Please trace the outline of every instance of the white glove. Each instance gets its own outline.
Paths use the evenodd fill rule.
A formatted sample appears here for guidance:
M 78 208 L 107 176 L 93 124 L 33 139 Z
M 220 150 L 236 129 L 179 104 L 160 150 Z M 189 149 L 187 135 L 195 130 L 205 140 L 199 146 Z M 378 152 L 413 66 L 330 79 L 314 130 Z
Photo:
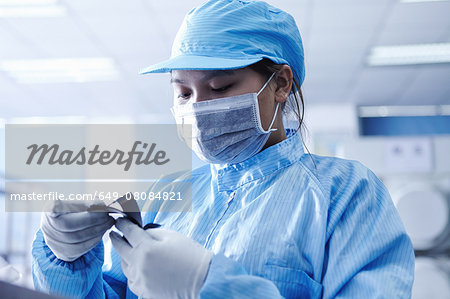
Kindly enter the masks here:
M 160 228 L 156 228 L 145 230 L 125 218 L 116 219 L 116 226 L 124 235 L 125 239 L 116 232 L 111 231 L 110 235 L 113 246 L 121 257 L 122 270 L 128 281 L 129 288 L 137 295 L 144 298 L 198 298 L 199 294 L 207 275 L 213 254 L 191 239 L 177 232 Z
M 94 205 L 105 205 L 102 201 L 96 200 L 91 202 L 85 201 L 70 202 L 66 201 L 55 201 L 52 206 L 49 212 L 43 213 L 41 219 L 41 229 L 43 233 L 45 241 L 56 257 L 62 260 L 71 262 L 82 256 L 96 246 L 101 240 L 103 235 L 115 222 L 114 218 L 109 216 L 107 212 L 87 212 L 88 208 Z
M 22 276 L 22 275 L 16 268 L 9 264 L 0 256 L 0 281 L 5 281 L 10 283 L 18 281 Z

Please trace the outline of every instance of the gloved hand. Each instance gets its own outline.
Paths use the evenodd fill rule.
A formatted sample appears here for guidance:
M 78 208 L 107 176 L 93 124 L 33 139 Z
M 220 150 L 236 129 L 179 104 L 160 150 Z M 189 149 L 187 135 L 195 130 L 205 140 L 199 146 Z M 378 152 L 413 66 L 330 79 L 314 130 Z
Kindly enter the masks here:
M 136 295 L 146 298 L 198 298 L 200 291 L 206 278 L 213 253 L 191 239 L 177 232 L 160 228 L 144 230 L 124 217 L 116 220 L 116 226 L 124 235 L 125 239 L 116 232 L 112 231 L 110 235 L 113 246 L 121 257 L 121 262 L 123 273 L 128 279 L 128 286 Z
M 0 256 L 0 280 L 2 281 L 11 282 L 9 283 L 15 282 L 20 279 L 22 275 L 16 268 L 9 264 Z
M 77 201 L 71 202 L 58 200 L 53 203 L 49 211 L 42 214 L 41 221 L 41 228 L 46 243 L 58 259 L 71 262 L 75 260 L 89 251 L 97 245 L 101 240 L 103 235 L 115 222 L 114 218 L 109 216 L 107 212 L 89 212 L 88 209 L 94 205 L 105 205 L 103 201 L 98 200 L 90 201 Z

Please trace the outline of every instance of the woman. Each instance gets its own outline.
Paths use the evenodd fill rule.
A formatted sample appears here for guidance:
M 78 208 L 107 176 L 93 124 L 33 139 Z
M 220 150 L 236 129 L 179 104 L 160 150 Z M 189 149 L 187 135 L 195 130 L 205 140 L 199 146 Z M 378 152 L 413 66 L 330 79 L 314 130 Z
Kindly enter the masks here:
M 125 219 L 118 219 L 115 224 L 124 237 L 112 231 L 112 266 L 102 269 L 103 259 L 102 234 L 115 223 L 107 214 L 100 217 L 87 212 L 58 215 L 46 214 L 33 246 L 33 268 L 35 287 L 68 296 L 87 297 L 121 297 L 168 298 L 183 297 L 222 298 L 335 298 L 409 298 L 413 279 L 414 257 L 412 246 L 386 189 L 374 174 L 358 162 L 305 154 L 299 130 L 302 122 L 303 102 L 300 89 L 304 79 L 304 67 L 302 42 L 295 22 L 290 15 L 263 2 L 226 0 L 205 2 L 187 15 L 174 42 L 171 59 L 145 69 L 143 73 L 170 72 L 176 99 L 173 110 L 177 123 L 193 122 L 192 148 L 200 158 L 212 164 L 195 169 L 192 173 L 193 212 L 175 213 L 148 213 L 143 221 L 160 223 L 163 228 L 144 230 Z M 293 107 L 297 113 L 300 125 L 295 129 L 285 129 L 283 120 Z M 162 190 L 164 186 L 155 185 L 155 190 Z

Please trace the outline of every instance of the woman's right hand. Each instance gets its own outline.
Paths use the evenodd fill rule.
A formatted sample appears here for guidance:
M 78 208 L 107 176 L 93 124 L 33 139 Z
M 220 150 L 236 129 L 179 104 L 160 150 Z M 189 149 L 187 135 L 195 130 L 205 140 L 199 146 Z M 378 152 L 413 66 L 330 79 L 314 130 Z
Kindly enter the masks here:
M 75 260 L 94 248 L 101 240 L 103 235 L 108 229 L 114 225 L 115 221 L 108 213 L 103 211 L 99 212 L 88 211 L 88 209 L 94 205 L 104 205 L 104 203 L 95 200 L 90 203 L 85 201 L 81 202 L 73 202 L 55 201 L 47 212 L 42 213 L 41 222 L 41 228 L 46 243 L 58 259 L 70 262 Z

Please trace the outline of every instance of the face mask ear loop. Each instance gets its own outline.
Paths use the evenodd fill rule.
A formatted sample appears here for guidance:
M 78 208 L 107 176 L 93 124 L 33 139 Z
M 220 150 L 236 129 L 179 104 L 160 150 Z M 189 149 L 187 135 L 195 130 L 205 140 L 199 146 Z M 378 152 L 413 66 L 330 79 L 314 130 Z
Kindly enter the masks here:
M 276 73 L 274 72 L 266 82 L 257 94 L 258 97 L 259 95 L 269 83 Z
M 272 130 L 272 126 L 276 118 L 279 105 L 279 102 L 277 102 L 277 105 L 275 111 L 274 116 L 271 123 L 269 127 L 269 130 L 267 131 L 274 132 L 272 131 L 277 131 L 277 128 L 273 129 Z
M 276 118 L 277 113 L 279 105 L 279 103 L 277 103 L 277 104 L 273 118 L 268 130 L 266 131 L 270 132 L 277 131 L 277 129 L 272 129 L 272 126 Z M 269 83 L 272 79 L 276 73 L 277 72 L 274 72 L 260 90 L 257 94 L 257 97 L 260 94 Z

